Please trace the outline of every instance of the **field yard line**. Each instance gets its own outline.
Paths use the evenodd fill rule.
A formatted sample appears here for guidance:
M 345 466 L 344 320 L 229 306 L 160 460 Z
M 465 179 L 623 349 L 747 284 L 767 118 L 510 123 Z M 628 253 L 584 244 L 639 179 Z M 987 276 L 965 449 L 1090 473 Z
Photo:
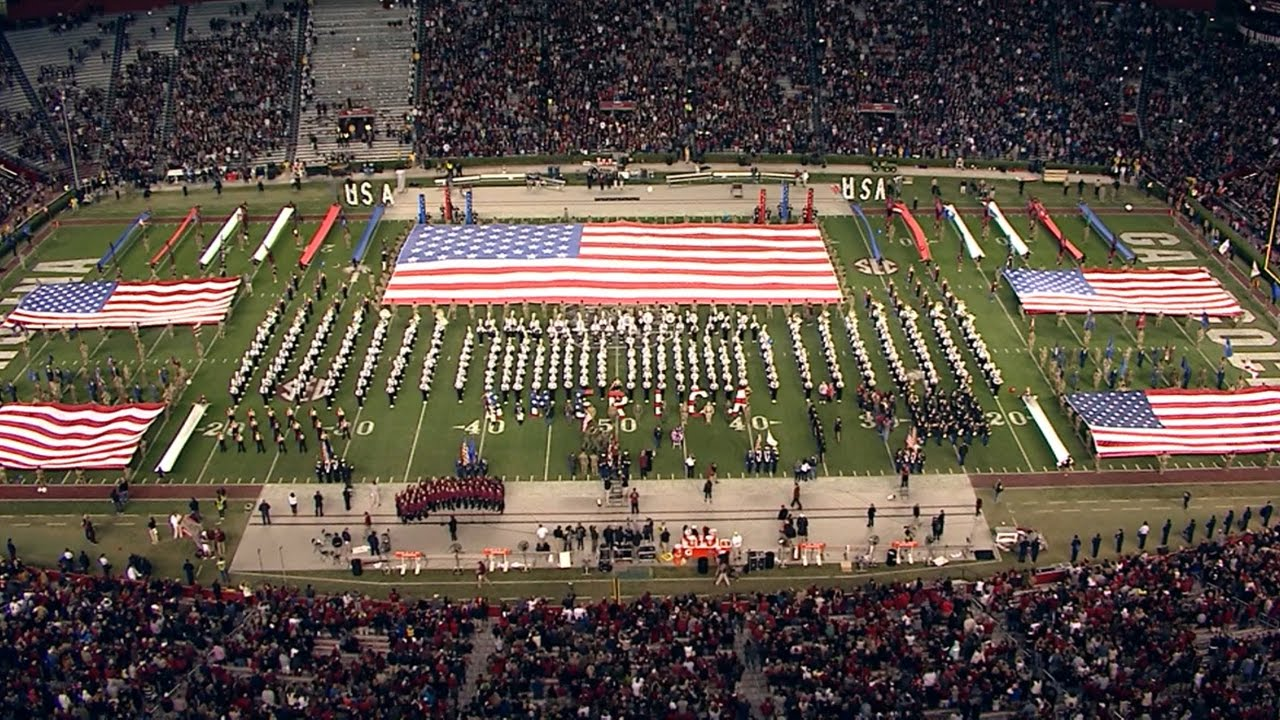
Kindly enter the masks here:
M 1010 431 L 1014 438 L 1024 459 L 1028 464 L 1028 469 L 1033 472 L 1036 468 L 1031 462 L 1025 449 L 1012 425 L 1008 420 L 1008 415 L 1003 406 L 1002 400 L 997 393 L 992 393 L 997 405 L 1005 419 L 1006 425 L 1010 427 Z M 1001 299 L 997 294 L 996 301 L 1008 321 L 1025 344 L 1026 338 Z M 1047 384 L 1052 388 L 1052 383 L 1049 377 L 1042 367 L 1033 359 L 1032 364 Z M 975 263 L 975 267 L 983 278 L 986 285 L 990 286 L 990 280 L 981 266 Z M 1075 329 L 1068 324 L 1072 333 L 1079 340 L 1079 336 L 1075 334 Z
M 421 406 L 419 417 L 417 423 L 413 442 L 407 459 L 404 477 L 404 482 L 409 482 L 409 473 L 416 453 L 416 449 L 420 435 L 422 426 L 425 416 L 427 402 L 424 401 Z
M 1028 471 L 1033 471 L 1036 469 L 1011 422 L 998 392 L 992 392 L 991 394 L 1004 420 L 1005 424 L 1009 429 L 1022 456 L 1027 464 Z M 1025 344 L 1026 341 L 1020 330 L 1009 314 L 1003 303 L 997 295 L 996 299 L 1005 315 Z M 975 262 L 974 266 L 978 271 L 984 280 L 984 284 L 989 287 L 991 283 L 979 264 Z M 977 364 L 977 358 L 973 357 L 975 367 Z M 965 357 L 972 357 L 972 350 Z M 1044 376 L 1043 370 L 1040 370 L 1040 374 Z M 951 327 L 950 322 L 947 327 Z M 1047 377 L 1044 378 L 1048 381 Z M 1074 335 L 1074 329 L 1072 331 Z
M 1182 322 L 1176 322 L 1177 326 L 1182 334 L 1190 341 L 1192 345 L 1201 356 L 1211 367 L 1216 366 L 1214 362 L 1204 351 L 1199 340 L 1192 338 L 1184 326 Z
M 855 222 L 854 225 L 869 257 L 872 254 L 870 240 L 861 226 Z M 887 437 L 882 435 L 882 444 L 885 449 L 891 467 L 895 466 L 896 460 L 894 451 L 890 446 Z M 888 289 L 888 282 L 884 276 L 878 276 L 883 289 Z M 897 420 L 895 416 L 893 425 L 897 426 Z M 825 459 L 824 461 L 824 472 L 826 472 Z M 881 351 L 883 354 L 883 347 Z
M 1003 405 L 1001 398 L 996 393 L 992 393 L 998 408 L 1005 419 L 1005 423 L 1009 427 L 1016 444 L 1026 463 L 1029 471 L 1035 471 L 1036 468 L 1032 462 L 1011 422 L 1009 423 L 1008 414 Z
M 196 480 L 197 485 L 201 481 L 206 473 L 214 455 L 218 451 L 218 447 L 215 442 L 210 450 L 199 474 Z
M 269 483 L 275 468 L 282 453 L 278 450 L 277 450 L 269 467 L 266 474 L 263 479 L 263 483 Z
M 544 463 L 544 480 L 549 480 L 549 468 L 552 444 L 551 440 L 553 427 L 554 423 L 546 423 L 547 429 L 547 435 L 545 456 Z
M 191 372 L 189 378 L 194 379 L 219 341 L 225 334 L 216 335 L 210 342 L 203 355 L 198 360 Z M 154 432 L 156 436 L 162 438 L 164 429 L 175 414 L 171 412 Z M 246 295 L 238 290 L 228 311 L 227 320 L 237 305 Z M 216 449 L 216 443 L 210 452 L 197 480 L 198 484 L 206 471 Z M 254 267 L 246 281 L 242 285 L 251 285 L 262 267 L 259 265 Z M 191 384 L 188 384 L 178 389 L 173 398 L 173 404 L 176 405 Z M 160 449 L 161 444 L 157 442 L 155 449 Z
M 363 412 L 363 406 L 357 408 L 358 409 L 352 424 L 353 428 L 358 426 Z M 354 439 L 354 434 L 353 437 L 347 440 L 342 455 L 342 459 L 345 460 L 349 451 L 351 445 Z
M 57 333 L 49 332 L 47 336 L 40 348 L 31 352 L 30 357 L 16 375 L 11 376 L 15 382 L 19 381 L 26 376 L 28 371 L 52 341 L 51 338 Z M 89 357 L 93 358 L 107 340 L 109 333 L 106 333 L 99 341 L 89 352 Z
M 478 458 L 483 459 L 483 453 L 487 432 L 488 423 L 487 412 L 480 420 L 481 428 L 480 439 L 477 450 Z
M 27 372 L 33 364 L 35 358 L 39 357 L 49 345 L 51 341 L 51 335 L 47 335 L 42 345 L 38 348 L 32 351 L 24 366 L 20 369 L 16 375 L 10 376 L 16 381 L 20 380 L 25 377 Z M 31 342 L 28 338 L 27 343 Z
M 398 313 L 393 313 L 390 318 L 387 325 L 386 339 L 389 340 L 392 336 L 392 330 L 398 317 Z M 354 433 L 346 442 L 342 455 L 342 459 L 345 460 L 354 441 Z M 363 413 L 363 406 L 359 406 L 352 426 L 353 428 L 358 427 Z M 371 391 L 368 398 L 372 398 L 372 389 L 377 386 L 372 382 L 376 378 L 378 373 L 375 361 L 374 374 L 371 378 L 370 389 Z M 368 354 L 369 345 L 365 345 L 365 354 Z M 370 400 L 366 398 L 366 403 Z

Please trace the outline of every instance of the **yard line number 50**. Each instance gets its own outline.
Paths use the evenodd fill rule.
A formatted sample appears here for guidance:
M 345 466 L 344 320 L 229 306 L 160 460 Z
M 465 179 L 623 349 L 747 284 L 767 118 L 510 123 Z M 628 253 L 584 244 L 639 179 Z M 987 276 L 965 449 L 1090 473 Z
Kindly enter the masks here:
M 505 432 L 506 425 L 505 420 L 499 418 L 486 421 L 476 420 L 464 426 L 458 428 L 469 434 L 480 435 L 482 428 L 487 435 L 498 435 Z M 620 432 L 627 433 L 637 432 L 638 426 L 636 418 L 624 417 L 618 423 L 617 427 Z M 612 432 L 614 428 L 613 419 L 596 419 L 597 426 L 606 432 Z

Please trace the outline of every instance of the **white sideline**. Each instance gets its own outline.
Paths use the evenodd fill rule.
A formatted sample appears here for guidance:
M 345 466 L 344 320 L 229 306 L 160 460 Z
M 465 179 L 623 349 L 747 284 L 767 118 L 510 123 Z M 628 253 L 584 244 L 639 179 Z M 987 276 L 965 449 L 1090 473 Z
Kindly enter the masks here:
M 252 257 L 253 263 L 260 263 L 265 259 L 283 231 L 286 224 L 295 211 L 291 205 L 286 205 L 281 210 L 274 223 L 264 237 L 262 242 Z
M 208 403 L 198 403 L 193 405 L 186 419 L 154 470 L 158 473 L 167 473 L 171 472 L 178 458 L 198 426 L 209 407 Z
M 1051 451 L 1054 455 L 1056 465 L 1061 468 L 1071 464 L 1071 455 L 1050 422 L 1047 416 L 1041 407 L 1036 396 L 1027 394 L 1022 397 L 1023 401 L 1030 416 L 1049 446 Z
M 497 174 L 484 174 L 468 176 L 458 176 L 451 178 L 440 178 L 433 181 L 436 186 L 442 187 L 448 184 L 455 186 L 463 186 L 486 182 L 504 182 L 525 181 L 528 176 L 524 173 L 499 173 Z
M 1005 236 L 1010 247 L 1020 256 L 1025 256 L 1029 254 L 1030 250 L 1026 244 L 1017 232 L 1010 224 L 998 206 L 994 201 L 986 202 L 985 205 L 1000 229 Z

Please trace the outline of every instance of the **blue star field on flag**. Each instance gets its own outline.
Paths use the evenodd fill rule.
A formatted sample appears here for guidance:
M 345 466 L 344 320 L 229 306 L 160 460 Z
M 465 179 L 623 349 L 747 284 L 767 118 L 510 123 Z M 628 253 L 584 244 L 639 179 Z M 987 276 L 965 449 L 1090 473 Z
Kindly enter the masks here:
M 1067 396 L 1071 405 L 1090 427 L 1101 426 L 1116 428 L 1159 428 L 1164 427 L 1155 414 L 1143 391 L 1120 391 L 1118 392 L 1100 392 L 1078 393 Z
M 577 256 L 582 234 L 582 225 L 523 225 L 488 224 L 459 226 L 427 225 L 418 227 L 408 240 L 400 254 L 399 261 L 415 263 L 454 260 L 505 260 L 568 258 Z

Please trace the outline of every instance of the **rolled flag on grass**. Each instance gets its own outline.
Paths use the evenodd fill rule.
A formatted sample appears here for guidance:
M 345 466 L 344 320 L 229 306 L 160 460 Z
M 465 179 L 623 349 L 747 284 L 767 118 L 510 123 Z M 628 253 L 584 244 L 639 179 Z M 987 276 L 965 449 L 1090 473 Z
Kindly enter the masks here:
M 259 264 L 266 259 L 280 236 L 283 232 L 288 221 L 296 211 L 292 205 L 285 205 L 280 212 L 252 257 L 254 263 Z
M 1021 256 L 1026 256 L 1031 251 L 1021 237 L 1009 222 L 997 204 L 993 200 L 985 203 L 988 213 L 1004 236 L 1011 251 Z
M 943 215 L 951 224 L 961 239 L 970 258 L 976 260 L 983 258 L 984 253 L 953 204 L 942 205 Z
M 223 225 L 199 259 L 200 268 L 206 268 L 213 260 L 224 244 L 244 219 L 244 208 L 237 208 Z
M 196 430 L 209 407 L 208 403 L 198 403 L 193 405 L 185 421 L 155 468 L 156 473 L 166 474 L 172 471 L 181 453 L 186 446 Z

